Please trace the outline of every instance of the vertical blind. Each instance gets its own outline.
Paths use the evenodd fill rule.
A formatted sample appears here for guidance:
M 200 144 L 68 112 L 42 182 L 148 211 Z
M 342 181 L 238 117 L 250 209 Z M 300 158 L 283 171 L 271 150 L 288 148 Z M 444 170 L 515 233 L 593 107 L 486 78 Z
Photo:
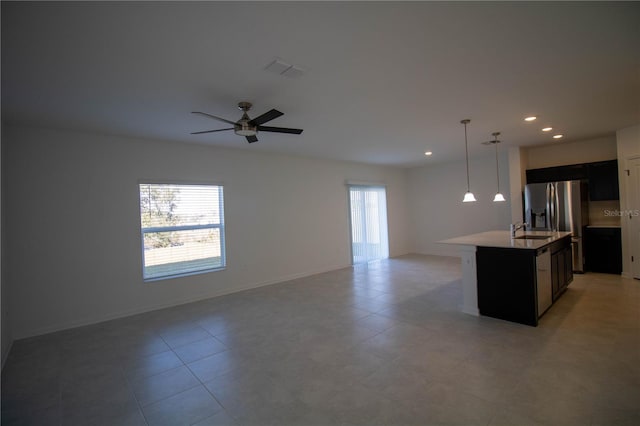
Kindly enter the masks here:
M 145 183 L 139 185 L 140 193 L 140 208 L 143 251 L 143 279 L 158 279 L 219 269 L 225 267 L 223 187 L 218 185 L 151 184 Z
M 386 208 L 386 193 L 384 187 L 359 186 L 349 186 L 351 222 L 352 255 L 354 264 L 366 262 L 378 259 L 383 259 L 389 257 L 388 248 L 387 215 Z

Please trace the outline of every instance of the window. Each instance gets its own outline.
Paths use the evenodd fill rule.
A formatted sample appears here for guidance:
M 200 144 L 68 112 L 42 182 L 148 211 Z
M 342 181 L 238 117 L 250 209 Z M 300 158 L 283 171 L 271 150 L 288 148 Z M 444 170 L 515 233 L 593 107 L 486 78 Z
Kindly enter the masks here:
M 213 185 L 155 184 L 143 183 L 139 185 L 140 195 L 140 208 L 143 251 L 143 276 L 146 281 L 223 269 L 225 265 L 223 186 Z

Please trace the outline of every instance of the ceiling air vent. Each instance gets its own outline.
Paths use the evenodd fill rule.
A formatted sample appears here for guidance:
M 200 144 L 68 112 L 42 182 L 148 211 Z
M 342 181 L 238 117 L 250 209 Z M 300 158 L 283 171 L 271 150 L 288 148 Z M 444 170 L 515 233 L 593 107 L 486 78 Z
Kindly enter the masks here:
M 302 67 L 290 64 L 286 62 L 279 58 L 275 58 L 274 60 L 267 65 L 264 69 L 266 71 L 284 76 L 291 78 L 298 78 L 305 74 L 306 70 Z

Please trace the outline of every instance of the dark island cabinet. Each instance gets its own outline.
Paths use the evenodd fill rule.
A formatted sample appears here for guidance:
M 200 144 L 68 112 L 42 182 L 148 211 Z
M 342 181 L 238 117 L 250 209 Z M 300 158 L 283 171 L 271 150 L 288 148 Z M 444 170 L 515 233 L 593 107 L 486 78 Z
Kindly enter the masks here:
M 539 281 L 536 263 L 537 256 L 548 250 L 551 254 L 551 290 L 553 303 L 559 298 L 573 279 L 572 263 L 571 240 L 568 236 L 538 249 L 505 248 L 487 247 L 478 246 L 476 252 L 477 274 L 478 306 L 481 315 L 487 316 L 520 323 L 532 326 L 537 326 L 539 317 L 545 312 L 538 312 L 538 296 L 543 293 L 538 289 Z
M 478 247 L 476 253 L 478 288 L 478 307 L 481 315 L 497 318 L 529 325 L 536 326 L 538 317 L 536 306 L 536 250 L 483 247 Z

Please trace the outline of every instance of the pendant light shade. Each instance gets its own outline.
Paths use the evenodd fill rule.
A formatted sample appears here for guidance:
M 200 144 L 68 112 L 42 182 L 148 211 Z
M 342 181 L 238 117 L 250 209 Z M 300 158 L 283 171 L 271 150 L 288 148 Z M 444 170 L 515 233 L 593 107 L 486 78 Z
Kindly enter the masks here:
M 465 145 L 466 165 L 467 187 L 467 191 L 464 196 L 463 202 L 475 202 L 476 198 L 470 190 L 469 171 L 469 159 L 468 152 L 467 129 L 467 125 L 470 121 L 470 119 L 462 119 L 460 123 L 464 125 L 465 131 Z
M 475 198 L 474 194 L 470 192 L 466 192 L 463 199 L 463 202 L 473 202 L 477 201 Z
M 495 202 L 502 202 L 506 201 L 505 197 L 501 194 L 499 186 L 499 173 L 498 150 L 498 144 L 501 142 L 497 139 L 501 132 L 495 132 L 491 134 L 495 137 L 493 143 L 495 147 L 496 165 L 497 188 L 497 192 L 493 200 Z

